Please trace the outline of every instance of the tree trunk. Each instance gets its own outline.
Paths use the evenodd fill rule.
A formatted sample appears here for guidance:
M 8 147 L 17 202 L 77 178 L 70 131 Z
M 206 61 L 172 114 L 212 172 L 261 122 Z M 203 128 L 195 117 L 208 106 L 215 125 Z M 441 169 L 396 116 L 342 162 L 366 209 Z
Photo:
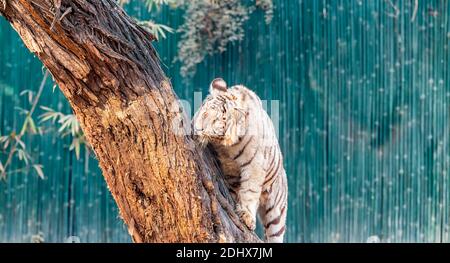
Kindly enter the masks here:
M 234 205 L 214 160 L 208 152 L 197 147 L 188 134 L 181 133 L 190 126 L 181 109 L 170 83 L 159 66 L 158 57 L 151 43 L 154 37 L 138 26 L 113 0 L 0 0 L 0 13 L 10 22 L 31 52 L 35 53 L 51 73 L 69 102 L 80 123 L 85 134 L 97 157 L 105 179 L 134 242 L 255 242 L 260 241 L 254 233 L 241 224 L 233 209 Z

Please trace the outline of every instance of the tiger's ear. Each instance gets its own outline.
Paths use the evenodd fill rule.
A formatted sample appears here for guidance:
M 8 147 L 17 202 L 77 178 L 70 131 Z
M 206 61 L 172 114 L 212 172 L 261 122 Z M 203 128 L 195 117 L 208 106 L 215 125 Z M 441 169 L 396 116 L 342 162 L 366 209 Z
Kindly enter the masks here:
M 210 85 L 210 94 L 215 95 L 219 95 L 219 94 L 227 92 L 227 83 L 221 78 L 217 78 L 213 80 Z

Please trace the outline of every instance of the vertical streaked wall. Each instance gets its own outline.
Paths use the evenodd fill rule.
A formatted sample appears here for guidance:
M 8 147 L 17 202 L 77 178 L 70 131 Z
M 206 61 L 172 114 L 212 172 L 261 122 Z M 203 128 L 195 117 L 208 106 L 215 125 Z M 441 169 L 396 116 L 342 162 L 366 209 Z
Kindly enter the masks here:
M 183 80 L 179 74 L 179 63 L 172 63 L 176 55 L 179 36 L 172 35 L 156 44 L 175 89 L 180 98 L 193 102 L 194 92 L 201 91 L 206 95 L 209 83 L 215 76 L 221 76 L 231 84 L 242 83 L 255 90 L 261 98 L 280 101 L 280 142 L 285 158 L 285 165 L 289 179 L 289 200 L 287 240 L 291 242 L 363 242 L 375 235 L 384 242 L 449 242 L 450 195 L 449 166 L 449 117 L 450 81 L 449 77 L 450 5 L 448 1 L 434 0 L 418 0 L 417 15 L 413 14 L 415 0 L 368 1 L 356 0 L 325 1 L 275 0 L 276 11 L 272 25 L 265 25 L 262 13 L 256 12 L 247 25 L 245 41 L 229 47 L 228 52 L 209 58 L 199 66 L 197 75 L 192 80 Z M 69 236 L 79 236 L 82 242 L 125 242 L 130 241 L 94 159 L 84 157 L 79 162 L 67 149 L 68 142 L 59 141 L 51 134 L 32 141 L 32 145 L 39 153 L 39 158 L 45 167 L 46 179 L 41 181 L 35 174 L 19 174 L 10 176 L 6 184 L 0 184 L 0 242 L 30 241 L 31 236 L 41 232 L 47 242 L 60 242 Z M 40 63 L 29 54 L 5 21 L 0 21 L 0 134 L 5 134 L 20 123 L 21 116 L 13 111 L 15 106 L 25 107 L 25 98 L 16 95 L 24 89 L 36 89 L 42 76 Z M 41 104 L 68 111 L 67 104 L 59 92 L 53 93 L 49 82 Z M 159 22 L 175 27 L 182 22 L 181 12 L 165 9 L 153 17 Z M 148 13 L 139 5 L 130 5 L 129 12 L 142 18 L 149 18 Z

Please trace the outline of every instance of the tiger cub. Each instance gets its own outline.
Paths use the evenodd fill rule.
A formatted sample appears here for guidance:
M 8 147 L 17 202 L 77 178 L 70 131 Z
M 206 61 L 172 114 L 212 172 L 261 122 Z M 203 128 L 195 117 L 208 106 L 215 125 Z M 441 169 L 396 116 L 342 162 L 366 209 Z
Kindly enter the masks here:
M 220 165 L 228 183 L 230 192 L 236 200 L 237 205 L 236 210 L 241 220 L 253 231 L 256 226 L 256 218 L 257 212 L 265 228 L 265 238 L 267 242 L 283 242 L 287 209 L 287 196 L 288 192 L 286 175 L 283 165 L 283 159 L 272 122 L 262 106 L 262 102 L 254 92 L 243 86 L 239 85 L 228 88 L 226 82 L 219 78 L 213 81 L 210 86 L 210 93 L 194 117 L 193 122 L 194 138 L 204 146 L 210 144 L 217 154 Z

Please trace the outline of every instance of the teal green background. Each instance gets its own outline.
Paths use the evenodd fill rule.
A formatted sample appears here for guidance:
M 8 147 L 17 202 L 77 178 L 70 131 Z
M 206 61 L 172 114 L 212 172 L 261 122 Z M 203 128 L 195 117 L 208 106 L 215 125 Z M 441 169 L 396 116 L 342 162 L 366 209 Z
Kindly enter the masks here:
M 220 75 L 230 84 L 242 83 L 255 90 L 261 99 L 280 101 L 280 140 L 289 182 L 289 198 L 287 242 L 366 242 L 369 237 L 376 236 L 383 242 L 449 242 L 450 196 L 449 114 L 450 82 L 449 75 L 450 1 L 420 0 L 416 18 L 411 22 L 414 0 L 391 0 L 399 12 L 387 1 L 341 0 L 335 1 L 275 0 L 275 14 L 271 25 L 265 25 L 262 11 L 255 12 L 246 26 L 245 41 L 230 46 L 225 53 L 207 58 L 198 68 L 198 72 L 193 79 L 182 79 L 179 73 L 179 63 L 172 63 L 177 53 L 178 34 L 174 34 L 156 44 L 166 70 L 179 97 L 193 102 L 194 91 L 206 92 L 211 79 Z M 32 236 L 41 232 L 46 242 L 62 242 L 71 236 L 78 236 L 82 242 L 130 242 L 129 237 L 94 159 L 83 152 L 80 161 L 68 149 L 69 140 L 59 141 L 54 132 L 41 137 L 28 138 L 40 162 L 44 165 L 45 179 L 41 181 L 35 173 L 10 175 L 5 184 L 0 184 L 0 242 L 29 242 Z M 22 117 L 13 108 L 17 106 L 26 107 L 26 98 L 17 96 L 24 89 L 36 90 L 42 77 L 41 63 L 26 50 L 16 34 L 4 20 L 0 18 L 0 134 L 7 134 L 21 123 Z M 59 91 L 52 92 L 50 81 L 41 101 L 43 105 L 70 112 L 67 103 Z M 159 22 L 176 28 L 182 21 L 182 12 L 164 8 L 160 13 L 151 15 Z M 128 12 L 144 19 L 151 17 L 141 5 L 129 5 Z

